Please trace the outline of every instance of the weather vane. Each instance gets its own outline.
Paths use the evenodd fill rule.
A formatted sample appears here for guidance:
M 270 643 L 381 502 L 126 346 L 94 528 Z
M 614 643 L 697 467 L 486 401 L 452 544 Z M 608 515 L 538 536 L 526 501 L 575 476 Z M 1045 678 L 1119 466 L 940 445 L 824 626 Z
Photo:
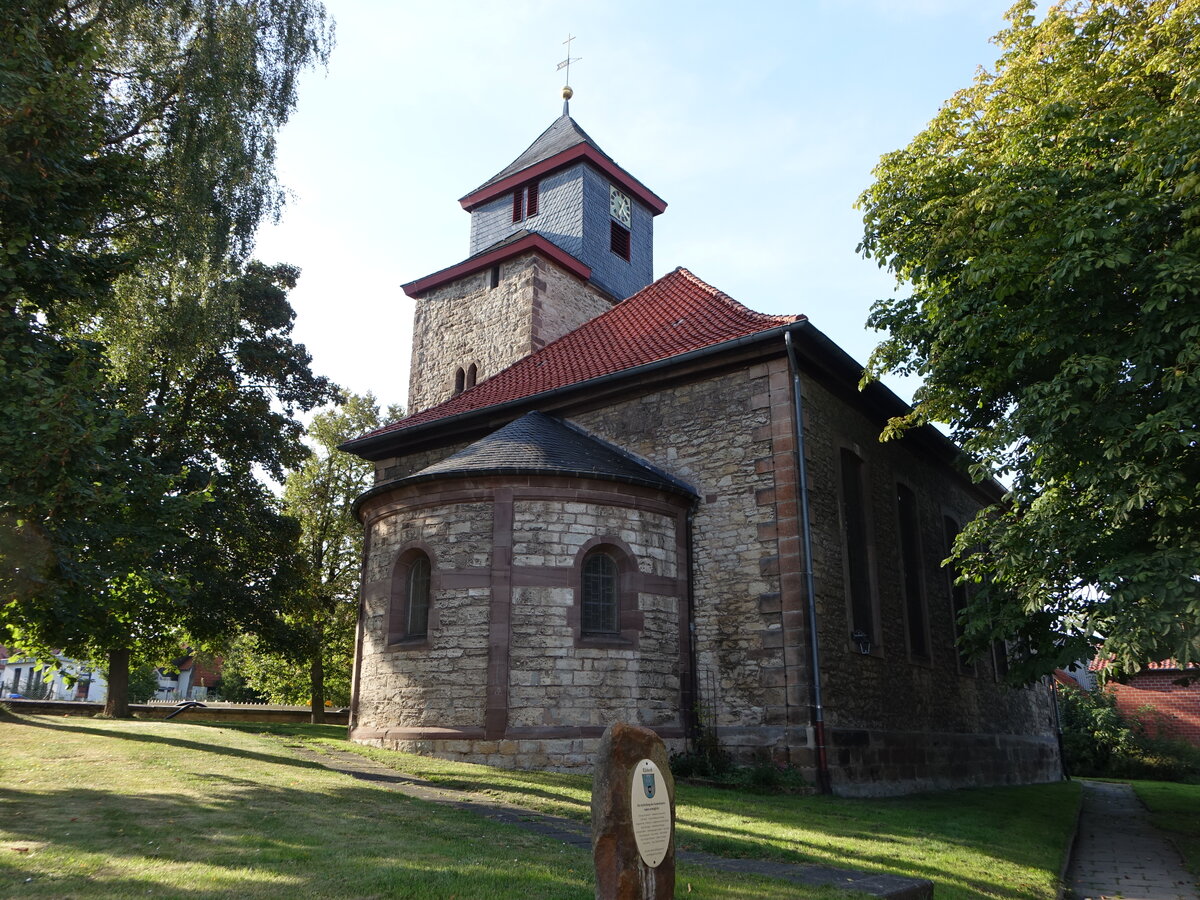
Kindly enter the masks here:
M 557 65 L 557 70 L 566 70 L 562 91 L 562 95 L 564 100 L 563 115 L 569 115 L 569 101 L 573 95 L 573 91 L 569 84 L 569 76 L 570 64 L 581 60 L 581 58 L 575 57 L 571 57 L 571 42 L 576 38 L 568 33 L 568 38 L 563 42 L 567 47 L 567 57 Z

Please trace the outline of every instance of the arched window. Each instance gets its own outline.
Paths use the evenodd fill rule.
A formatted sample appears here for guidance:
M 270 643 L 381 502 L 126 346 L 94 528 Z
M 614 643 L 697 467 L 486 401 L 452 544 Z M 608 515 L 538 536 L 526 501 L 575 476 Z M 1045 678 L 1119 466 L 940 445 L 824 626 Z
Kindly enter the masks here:
M 616 560 L 608 553 L 602 550 L 592 551 L 585 559 L 582 568 L 581 603 L 581 631 L 583 635 L 595 634 L 614 635 L 619 633 L 618 585 L 619 569 Z
M 406 592 L 405 638 L 427 637 L 430 600 L 430 561 L 424 554 L 419 554 L 409 565 Z
M 463 392 L 465 384 L 465 372 L 460 366 L 455 373 L 455 381 L 453 393 L 453 397 Z
M 465 388 L 469 389 L 475 386 L 477 375 L 477 366 L 475 363 L 471 363 L 466 372 L 465 383 Z
M 412 548 L 400 555 L 393 575 L 391 599 L 387 625 L 388 643 L 394 645 L 412 644 L 425 647 L 429 633 L 431 614 L 432 587 L 431 583 L 432 567 L 429 555 L 421 549 Z

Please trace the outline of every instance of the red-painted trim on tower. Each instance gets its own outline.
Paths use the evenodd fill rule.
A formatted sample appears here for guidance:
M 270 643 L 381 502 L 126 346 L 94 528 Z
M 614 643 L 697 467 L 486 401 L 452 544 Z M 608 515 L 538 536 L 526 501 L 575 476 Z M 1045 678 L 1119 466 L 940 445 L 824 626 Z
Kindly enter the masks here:
M 485 252 L 452 266 L 403 285 L 402 288 L 406 295 L 415 299 L 427 292 L 450 282 L 498 264 L 519 255 L 533 251 L 544 256 L 585 282 L 590 279 L 591 268 L 538 234 L 531 234 L 490 252 Z
M 511 191 L 530 180 L 539 178 L 581 160 L 588 162 L 615 181 L 651 210 L 653 215 L 658 215 L 665 211 L 667 203 L 630 174 L 587 144 L 581 143 L 459 199 L 463 208 L 470 211 L 482 204 Z

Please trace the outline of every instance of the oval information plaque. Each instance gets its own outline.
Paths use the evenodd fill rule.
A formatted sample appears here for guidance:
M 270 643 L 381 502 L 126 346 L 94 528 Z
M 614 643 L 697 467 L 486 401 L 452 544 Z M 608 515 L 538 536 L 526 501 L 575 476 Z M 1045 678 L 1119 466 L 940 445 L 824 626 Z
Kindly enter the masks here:
M 673 826 L 668 793 L 660 768 L 651 759 L 643 759 L 634 766 L 631 790 L 631 817 L 636 846 L 643 861 L 651 868 L 659 866 L 665 857 L 670 844 Z

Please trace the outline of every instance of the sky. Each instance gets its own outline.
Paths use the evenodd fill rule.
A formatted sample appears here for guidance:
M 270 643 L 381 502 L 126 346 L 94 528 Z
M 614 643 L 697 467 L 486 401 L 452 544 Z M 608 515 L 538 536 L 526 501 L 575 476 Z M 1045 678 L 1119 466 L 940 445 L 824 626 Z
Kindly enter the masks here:
M 509 164 L 560 114 L 566 39 L 571 34 L 571 116 L 610 156 L 669 203 L 655 222 L 655 278 L 681 265 L 755 311 L 801 314 L 862 363 L 881 337 L 865 327 L 871 304 L 898 289 L 892 276 L 856 251 L 863 225 L 855 205 L 881 155 L 905 147 L 948 99 L 998 56 L 989 38 L 1001 29 L 1010 0 L 812 0 L 727 2 L 482 0 L 325 0 L 336 27 L 336 43 L 326 71 L 307 71 L 300 84 L 298 107 L 278 137 L 277 176 L 290 195 L 281 220 L 260 229 L 256 255 L 265 261 L 298 264 L 303 274 L 291 297 L 297 316 L 294 335 L 312 353 L 314 370 L 356 393 L 373 392 L 383 405 L 406 402 L 413 305 L 400 286 L 467 257 L 470 217 L 457 200 Z M 888 385 L 909 400 L 915 381 L 888 379 Z

